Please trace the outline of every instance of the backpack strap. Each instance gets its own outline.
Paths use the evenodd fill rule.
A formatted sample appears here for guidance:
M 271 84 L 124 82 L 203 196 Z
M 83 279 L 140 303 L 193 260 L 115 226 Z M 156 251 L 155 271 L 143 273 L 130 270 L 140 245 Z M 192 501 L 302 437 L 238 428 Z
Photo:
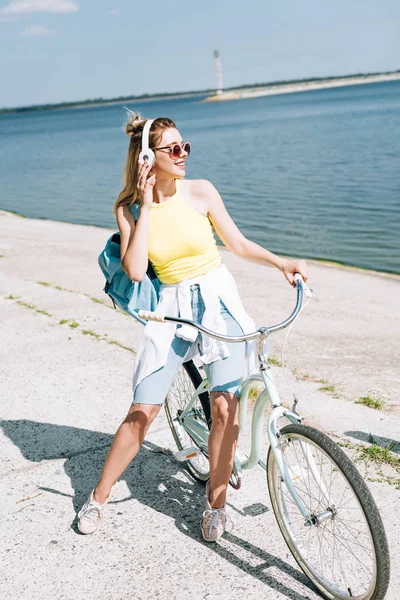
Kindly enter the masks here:
M 140 210 L 141 206 L 139 202 L 136 201 L 129 206 L 130 210 L 131 213 L 135 221 L 135 223 L 138 219 L 140 212 Z

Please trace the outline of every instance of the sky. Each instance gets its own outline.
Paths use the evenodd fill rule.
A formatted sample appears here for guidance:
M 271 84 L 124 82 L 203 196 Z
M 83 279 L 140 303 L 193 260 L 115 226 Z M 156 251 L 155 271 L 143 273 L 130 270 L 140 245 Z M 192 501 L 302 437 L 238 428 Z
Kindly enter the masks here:
M 213 49 L 220 49 L 225 87 L 281 80 L 395 70 L 400 69 L 400 0 L 250 0 L 246 2 L 235 0 L 143 0 L 0 0 L 0 108 L 140 94 L 198 90 L 216 88 Z

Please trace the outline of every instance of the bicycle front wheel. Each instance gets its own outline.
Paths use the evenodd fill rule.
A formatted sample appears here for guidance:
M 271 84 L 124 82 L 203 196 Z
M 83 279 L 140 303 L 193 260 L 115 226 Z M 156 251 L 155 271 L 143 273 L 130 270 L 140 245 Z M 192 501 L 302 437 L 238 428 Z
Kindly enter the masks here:
M 270 447 L 267 460 L 267 474 L 269 491 L 273 509 L 282 533 L 289 548 L 300 567 L 325 597 L 331 600 L 342 600 L 350 598 L 361 600 L 383 600 L 389 584 L 390 568 L 388 545 L 384 528 L 378 509 L 366 484 L 353 463 L 339 447 L 325 434 L 306 425 L 287 425 L 280 431 L 279 444 L 292 484 L 310 517 L 309 523 L 301 514 L 282 478 L 273 453 Z
M 181 424 L 178 418 L 186 407 L 198 388 L 202 381 L 201 375 L 193 361 L 187 361 L 182 367 L 175 378 L 165 401 L 165 408 L 168 422 L 175 441 L 179 450 L 193 446 L 195 443 Z M 196 419 L 201 425 L 209 429 L 210 417 L 210 408 L 209 393 L 206 391 L 197 396 L 196 401 L 190 412 L 191 418 Z M 210 476 L 210 470 L 208 458 L 205 454 L 201 454 L 185 462 L 186 467 L 196 480 L 206 482 Z

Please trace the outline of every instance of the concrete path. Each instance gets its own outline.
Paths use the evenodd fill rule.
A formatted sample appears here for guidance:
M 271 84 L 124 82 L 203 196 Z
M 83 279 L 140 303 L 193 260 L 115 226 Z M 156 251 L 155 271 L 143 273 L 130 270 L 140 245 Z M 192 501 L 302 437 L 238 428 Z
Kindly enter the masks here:
M 198 530 L 203 504 L 203 487 L 195 483 L 170 453 L 175 447 L 163 412 L 155 423 L 140 453 L 117 484 L 101 528 L 91 537 L 77 533 L 75 515 L 96 481 L 113 436 L 130 404 L 133 358 L 142 329 L 132 319 L 94 300 L 103 300 L 102 281 L 95 259 L 109 231 L 88 227 L 0 216 L 0 245 L 1 375 L 0 386 L 1 424 L 0 451 L 1 507 L 1 597 L 13 600 L 74 599 L 122 600 L 129 599 L 207 600 L 268 599 L 315 600 L 320 597 L 293 560 L 279 532 L 268 497 L 265 473 L 258 467 L 246 473 L 242 490 L 229 492 L 229 512 L 236 526 L 217 544 L 205 545 Z M 349 384 L 346 360 L 358 362 L 363 340 L 371 334 L 367 326 L 352 337 L 354 358 L 345 359 L 348 351 L 332 333 L 332 320 L 342 314 L 345 322 L 354 309 L 370 324 L 374 320 L 368 303 L 375 302 L 375 289 L 385 288 L 388 304 L 399 300 L 399 280 L 315 265 L 316 311 L 310 307 L 294 331 L 288 357 L 297 347 L 297 379 L 290 375 L 301 400 L 300 409 L 309 422 L 350 445 L 368 441 L 371 433 L 382 446 L 400 439 L 400 426 L 394 394 L 398 366 L 389 361 L 376 376 L 376 387 L 387 385 L 392 403 L 380 412 L 351 402 L 352 392 L 366 389 L 363 378 Z M 274 311 L 260 305 L 256 280 L 260 270 L 224 253 L 225 260 L 240 283 L 246 304 L 259 324 L 274 321 L 275 312 L 287 313 L 294 295 L 277 281 L 275 273 L 264 268 L 265 282 L 283 301 Z M 369 483 L 383 517 L 391 547 L 393 571 L 388 600 L 400 598 L 399 553 L 399 490 L 387 483 Z M 372 290 L 363 307 L 362 296 L 343 302 L 324 320 L 320 304 L 340 284 L 345 287 L 350 277 L 360 291 Z M 338 370 L 342 373 L 333 382 L 340 397 L 321 391 L 319 380 Z M 385 309 L 382 328 L 395 344 L 395 326 L 389 331 L 390 312 Z M 282 368 L 276 367 L 276 379 L 286 401 L 291 401 L 283 381 Z M 325 369 L 320 344 L 328 356 L 336 355 L 336 363 Z M 365 348 L 363 369 L 367 372 L 374 367 Z M 373 330 L 377 347 L 384 347 L 384 340 Z M 367 475 L 373 479 L 378 470 L 368 464 Z M 322 340 L 315 328 L 314 318 L 324 331 Z M 245 451 L 249 436 L 245 431 L 241 446 Z M 328 274 L 334 273 L 335 286 Z M 310 343 L 304 341 L 308 330 Z

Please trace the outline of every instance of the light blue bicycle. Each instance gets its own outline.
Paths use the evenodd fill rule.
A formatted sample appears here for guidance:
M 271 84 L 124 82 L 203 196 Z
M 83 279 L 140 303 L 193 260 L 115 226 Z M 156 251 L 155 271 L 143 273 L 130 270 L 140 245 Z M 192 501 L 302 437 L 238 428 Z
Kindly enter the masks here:
M 260 328 L 253 333 L 236 337 L 224 336 L 209 330 L 193 321 L 141 311 L 139 317 L 149 320 L 166 321 L 193 326 L 200 332 L 226 342 L 256 341 L 259 374 L 250 375 L 242 384 L 239 406 L 239 425 L 242 432 L 246 421 L 249 392 L 256 387 L 261 388 L 253 409 L 250 456 L 236 454 L 230 483 L 236 488 L 240 487 L 243 470 L 259 465 L 266 470 L 270 499 L 279 527 L 292 554 L 301 568 L 325 597 L 332 600 L 352 598 L 359 600 L 381 600 L 385 597 L 389 582 L 390 572 L 389 551 L 384 527 L 378 509 L 366 484 L 351 460 L 327 435 L 313 428 L 303 425 L 295 406 L 290 410 L 283 407 L 264 352 L 264 343 L 269 335 L 288 327 L 297 317 L 301 309 L 304 296 L 310 292 L 300 276 L 296 276 L 297 284 L 297 302 L 293 313 L 283 322 L 273 326 Z M 169 424 L 179 450 L 177 457 L 185 462 L 190 473 L 200 482 L 209 479 L 208 440 L 210 420 L 210 408 L 207 377 L 203 378 L 193 362 L 188 361 L 178 374 L 166 399 L 165 408 Z M 263 426 L 265 410 L 270 403 L 272 409 L 267 428 L 269 447 L 265 464 L 262 460 L 265 450 L 263 446 Z

